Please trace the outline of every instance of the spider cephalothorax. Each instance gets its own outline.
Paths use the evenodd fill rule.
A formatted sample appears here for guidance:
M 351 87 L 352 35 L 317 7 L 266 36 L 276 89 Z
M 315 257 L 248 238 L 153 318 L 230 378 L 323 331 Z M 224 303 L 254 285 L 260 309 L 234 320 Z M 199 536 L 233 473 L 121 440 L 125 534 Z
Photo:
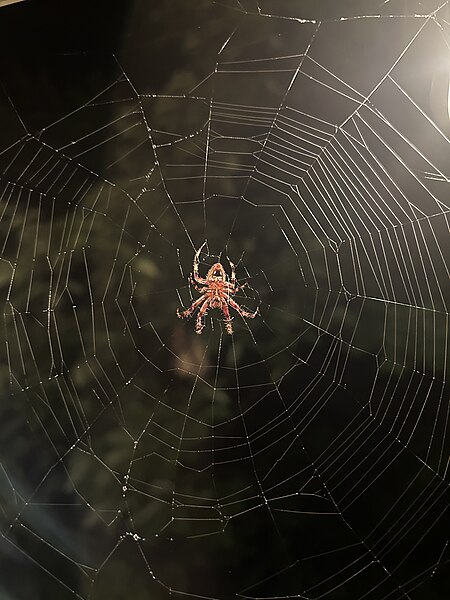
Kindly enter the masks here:
M 177 314 L 180 319 L 192 315 L 195 310 L 199 308 L 195 329 L 197 334 L 201 334 L 204 327 L 204 318 L 207 312 L 211 308 L 217 308 L 221 310 L 225 317 L 225 327 L 228 334 L 233 334 L 232 321 L 229 311 L 229 305 L 243 317 L 253 318 L 258 314 L 258 308 L 252 314 L 240 307 L 231 297 L 247 284 L 238 285 L 236 281 L 235 265 L 228 259 L 231 269 L 231 275 L 230 280 L 221 263 L 215 263 L 209 270 L 205 278 L 199 276 L 198 268 L 199 264 L 199 255 L 206 242 L 197 250 L 194 256 L 193 267 L 193 272 L 190 276 L 190 282 L 201 294 L 199 298 L 193 302 L 189 309 L 181 312 L 177 309 Z

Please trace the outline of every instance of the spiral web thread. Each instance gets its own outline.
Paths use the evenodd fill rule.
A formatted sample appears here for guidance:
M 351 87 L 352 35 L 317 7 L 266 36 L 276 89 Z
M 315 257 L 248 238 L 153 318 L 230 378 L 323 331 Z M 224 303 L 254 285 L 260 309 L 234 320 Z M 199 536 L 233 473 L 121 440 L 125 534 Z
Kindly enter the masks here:
M 21 133 L 0 151 L 1 243 L 0 277 L 3 299 L 2 379 L 21 426 L 46 449 L 39 470 L 29 477 L 14 464 L 15 431 L 7 432 L 0 465 L 3 546 L 46 574 L 60 597 L 94 598 L 110 564 L 127 544 L 134 544 L 138 556 L 133 568 L 148 577 L 149 593 L 214 597 L 341 598 L 359 586 L 361 598 L 413 598 L 442 572 L 449 559 L 448 544 L 440 525 L 448 502 L 448 267 L 446 263 L 450 144 L 446 133 L 423 103 L 414 60 L 434 41 L 433 52 L 449 53 L 445 2 L 429 14 L 376 14 L 321 22 L 278 13 L 261 4 L 255 12 L 238 2 L 233 7 L 243 15 L 240 25 L 225 37 L 210 75 L 181 94 L 142 94 L 118 62 L 118 77 L 89 101 L 36 133 L 29 130 L 13 97 L 10 107 Z M 187 583 L 158 562 L 158 544 L 209 544 L 255 516 L 283 551 L 259 577 L 252 575 L 225 593 L 202 580 Z M 251 309 L 260 306 L 260 316 L 251 321 L 234 314 L 234 335 L 228 337 L 219 311 L 209 311 L 203 336 L 195 336 L 194 321 L 177 321 L 176 307 L 188 307 L 199 295 L 187 282 L 195 251 L 206 241 L 199 263 L 202 277 L 217 259 L 228 269 L 227 255 L 237 264 L 238 282 L 249 282 L 235 300 Z M 380 64 L 375 61 L 363 73 L 348 66 L 328 40 L 370 30 L 377 49 L 387 31 L 400 33 Z M 68 548 L 61 529 L 49 525 L 43 514 L 56 521 L 69 510 L 110 536 L 103 555 L 90 558 L 80 542 Z M 255 21 L 265 23 L 260 37 L 280 35 L 280 54 L 265 55 L 265 44 L 245 44 Z M 310 537 L 286 549 L 290 526 L 301 521 Z M 58 473 L 71 500 L 54 502 L 48 490 Z M 77 572 L 78 587 L 64 574 L 67 564 Z M 108 493 L 104 496 L 88 483 L 101 480 Z

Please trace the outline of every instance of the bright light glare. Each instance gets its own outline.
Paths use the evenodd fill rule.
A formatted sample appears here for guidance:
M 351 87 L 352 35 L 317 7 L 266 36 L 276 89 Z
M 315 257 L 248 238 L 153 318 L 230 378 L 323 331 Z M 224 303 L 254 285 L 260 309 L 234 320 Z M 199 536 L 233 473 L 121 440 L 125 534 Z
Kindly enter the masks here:
M 22 1 L 23 0 L 0 0 L 0 7 L 15 3 Z
M 448 87 L 447 102 L 447 115 L 450 121 L 450 70 L 449 68 L 448 78 L 447 89 Z

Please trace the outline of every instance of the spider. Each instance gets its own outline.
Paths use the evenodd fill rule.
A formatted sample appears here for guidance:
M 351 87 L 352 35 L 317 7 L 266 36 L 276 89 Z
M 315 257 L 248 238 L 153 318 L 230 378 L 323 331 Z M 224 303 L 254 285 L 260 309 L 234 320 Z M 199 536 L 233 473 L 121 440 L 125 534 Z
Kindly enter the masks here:
M 193 271 L 189 278 L 191 283 L 201 295 L 198 299 L 193 302 L 189 309 L 181 312 L 177 308 L 177 316 L 180 318 L 190 317 L 199 306 L 196 323 L 195 330 L 197 334 L 201 334 L 204 327 L 204 318 L 207 312 L 211 308 L 220 308 L 225 317 L 225 326 L 227 333 L 231 335 L 233 333 L 232 320 L 229 311 L 229 305 L 243 317 L 255 318 L 258 312 L 258 308 L 252 313 L 245 310 L 234 301 L 231 297 L 248 284 L 237 285 L 236 279 L 235 266 L 228 257 L 228 259 L 231 269 L 231 276 L 229 281 L 224 268 L 221 263 L 215 263 L 208 271 L 206 278 L 200 277 L 198 272 L 199 262 L 199 255 L 206 242 L 194 254 Z

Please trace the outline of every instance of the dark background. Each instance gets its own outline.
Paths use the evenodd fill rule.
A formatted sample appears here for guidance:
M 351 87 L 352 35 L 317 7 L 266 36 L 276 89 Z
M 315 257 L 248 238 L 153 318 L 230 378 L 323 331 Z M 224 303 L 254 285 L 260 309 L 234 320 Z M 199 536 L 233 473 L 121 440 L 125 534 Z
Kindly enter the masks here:
M 449 172 L 447 4 L 437 14 L 440 30 L 432 20 L 409 46 L 425 19 L 408 15 L 429 14 L 440 6 L 437 2 L 310 1 L 257 3 L 252 1 L 67 2 L 29 1 L 0 9 L 0 244 L 0 296 L 2 304 L 0 438 L 0 597 L 9 600 L 56 598 L 216 598 L 445 599 L 449 594 L 446 508 L 448 504 L 448 393 L 446 369 L 448 275 L 444 259 L 448 186 L 440 174 Z M 234 318 L 235 335 L 225 336 L 221 317 L 211 312 L 202 336 L 195 336 L 193 321 L 177 321 L 175 311 L 197 296 L 186 283 L 195 250 L 206 240 L 200 272 L 227 255 L 237 263 L 238 279 L 251 285 L 236 301 L 261 314 L 252 322 Z M 387 79 L 361 108 L 360 134 L 347 119 L 408 47 L 392 76 L 408 92 L 409 100 Z M 364 151 L 336 130 L 336 126 L 369 144 Z M 312 153 L 308 169 L 296 162 L 305 146 Z M 292 79 L 304 51 L 314 60 L 302 62 L 302 75 Z M 394 248 L 393 222 L 404 234 Z M 332 165 L 327 178 L 316 164 Z M 387 14 L 396 18 L 353 18 Z M 374 205 L 371 221 L 363 208 Z

